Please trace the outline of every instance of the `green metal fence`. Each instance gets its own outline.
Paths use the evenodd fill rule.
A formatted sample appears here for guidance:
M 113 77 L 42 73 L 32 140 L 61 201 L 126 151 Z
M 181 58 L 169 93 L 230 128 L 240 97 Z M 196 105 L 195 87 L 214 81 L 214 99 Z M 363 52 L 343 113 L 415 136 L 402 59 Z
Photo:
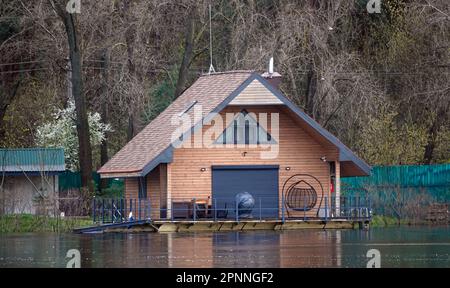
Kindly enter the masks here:
M 412 165 L 390 166 L 374 166 L 371 175 L 367 177 L 352 177 L 342 178 L 342 187 L 343 193 L 350 193 L 370 187 L 373 190 L 384 190 L 390 188 L 416 190 L 421 193 L 427 193 L 438 201 L 450 202 L 450 164 L 443 164 L 441 165 Z
M 426 206 L 436 202 L 443 203 L 450 203 L 450 164 L 444 164 L 440 165 L 412 165 L 390 166 L 374 166 L 371 175 L 367 177 L 352 177 L 342 178 L 342 196 L 354 196 L 368 194 L 374 202 L 373 207 L 376 213 L 400 217 L 404 217 L 405 214 L 416 214 Z
M 80 172 L 65 171 L 65 172 L 59 174 L 59 191 L 66 191 L 72 189 L 79 189 L 81 186 L 81 177 Z M 124 186 L 123 179 L 110 178 L 106 180 L 107 182 L 107 189 L 105 190 L 110 190 L 114 189 L 115 190 L 113 194 L 117 194 L 123 191 Z M 94 172 L 92 175 L 96 188 L 99 192 L 100 188 L 100 175 Z

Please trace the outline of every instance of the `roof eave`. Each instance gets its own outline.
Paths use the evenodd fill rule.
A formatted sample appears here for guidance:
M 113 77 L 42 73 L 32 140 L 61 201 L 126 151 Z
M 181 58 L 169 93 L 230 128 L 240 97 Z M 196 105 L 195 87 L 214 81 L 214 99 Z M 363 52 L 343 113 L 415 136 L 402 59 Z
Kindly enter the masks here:
M 277 89 L 271 85 L 268 81 L 258 74 L 254 73 L 256 78 L 270 91 L 277 97 L 290 109 L 298 116 L 309 125 L 323 137 L 326 139 L 339 149 L 339 155 L 340 161 L 351 161 L 357 165 L 365 175 L 370 175 L 371 167 L 365 161 L 360 158 L 336 137 L 324 128 L 317 122 L 294 104 Z
M 270 83 L 257 73 L 253 72 L 249 77 L 240 84 L 237 88 L 209 113 L 182 135 L 185 140 L 189 134 L 193 133 L 202 127 L 202 123 L 210 121 L 221 111 L 255 79 L 259 80 L 262 84 L 299 117 L 309 125 L 323 137 L 339 149 L 339 161 L 352 161 L 365 175 L 370 175 L 371 167 L 365 161 L 360 158 L 343 143 L 308 115 L 294 104 L 277 89 L 270 84 Z M 111 171 L 101 168 L 98 172 L 102 178 L 112 178 L 107 175 L 134 175 L 132 176 L 121 176 L 124 177 L 143 177 L 146 175 L 161 163 L 171 163 L 173 159 L 173 153 L 174 143 L 170 143 L 160 154 L 145 165 L 142 169 L 131 171 Z

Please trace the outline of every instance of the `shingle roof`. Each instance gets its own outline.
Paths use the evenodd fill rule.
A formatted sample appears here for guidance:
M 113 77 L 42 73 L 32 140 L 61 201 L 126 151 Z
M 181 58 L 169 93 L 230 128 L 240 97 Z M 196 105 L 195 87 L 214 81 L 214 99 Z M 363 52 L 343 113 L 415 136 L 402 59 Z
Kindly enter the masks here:
M 227 71 L 229 72 L 216 73 L 203 75 L 181 95 L 165 110 L 129 142 L 97 172 L 102 173 L 137 173 L 144 169 L 145 166 L 164 151 L 171 143 L 171 136 L 177 127 L 171 124 L 172 117 L 181 113 L 195 101 L 197 101 L 197 105 L 202 105 L 203 111 L 205 115 L 210 112 L 252 75 L 252 71 Z
M 250 83 L 255 79 L 259 81 L 283 103 L 319 135 L 337 147 L 340 153 L 339 160 L 343 163 L 349 163 L 356 165 L 359 175 L 369 175 L 371 167 L 356 155 L 338 139 L 285 97 L 279 90 L 273 87 L 270 83 L 257 73 L 250 71 L 229 71 L 202 76 L 166 109 L 127 144 L 109 161 L 98 171 L 104 177 L 129 176 L 127 177 L 144 176 L 160 163 L 170 163 L 172 159 L 172 151 L 171 138 L 178 126 L 171 125 L 171 120 L 174 115 L 180 115 L 186 110 L 192 120 L 193 109 L 188 110 L 193 104 L 202 106 L 202 116 L 208 123 L 209 112 L 219 112 L 232 100 Z M 192 129 L 197 123 L 192 123 Z

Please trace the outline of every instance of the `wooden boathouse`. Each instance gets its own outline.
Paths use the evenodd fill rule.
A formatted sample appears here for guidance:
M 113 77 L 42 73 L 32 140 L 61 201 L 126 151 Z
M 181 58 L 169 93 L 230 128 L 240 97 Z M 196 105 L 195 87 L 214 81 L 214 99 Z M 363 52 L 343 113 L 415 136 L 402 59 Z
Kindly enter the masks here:
M 125 178 L 124 198 L 118 199 L 95 199 L 93 207 L 94 218 L 111 226 L 129 227 L 130 219 L 157 230 L 186 230 L 194 224 L 214 230 L 229 226 L 231 230 L 245 223 L 246 229 L 259 226 L 274 229 L 285 227 L 324 227 L 323 223 L 328 223 L 329 227 L 348 227 L 370 218 L 370 206 L 367 199 L 361 197 L 341 198 L 341 177 L 370 175 L 371 167 L 279 91 L 278 87 L 282 77 L 277 72 L 260 74 L 252 71 L 231 71 L 203 75 L 165 110 L 128 143 L 98 171 L 102 178 Z

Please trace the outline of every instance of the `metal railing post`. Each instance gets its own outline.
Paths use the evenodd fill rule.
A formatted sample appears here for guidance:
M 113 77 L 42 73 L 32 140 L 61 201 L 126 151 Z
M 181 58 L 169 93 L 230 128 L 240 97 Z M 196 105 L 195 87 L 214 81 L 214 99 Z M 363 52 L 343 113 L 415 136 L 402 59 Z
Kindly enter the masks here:
M 357 199 L 356 204 L 356 217 L 359 221 L 360 217 L 360 196 L 357 196 L 356 201 Z
M 336 212 L 337 217 L 341 217 L 342 209 L 341 211 L 342 207 L 342 200 L 341 196 L 336 197 L 339 199 L 335 201 L 338 201 L 338 206 Z
M 147 219 L 147 211 L 148 213 L 147 208 L 147 200 L 145 197 L 144 199 L 143 203 L 144 201 L 143 214 L 143 218 L 144 220 Z
M 151 208 L 151 203 L 150 199 L 147 199 L 148 205 L 148 214 L 149 212 L 148 218 L 151 219 L 152 219 L 152 216 L 151 211 L 152 213 Z
M 239 222 L 238 207 L 238 201 L 239 200 L 235 199 L 235 204 L 236 208 L 235 206 L 236 218 L 236 222 Z
M 112 206 L 113 216 L 114 222 L 118 221 L 117 220 L 117 207 L 114 206 L 117 206 L 117 199 L 113 199 L 114 203 Z
M 282 195 L 282 223 L 286 222 L 285 221 L 285 218 L 284 211 L 285 213 L 284 208 L 284 204 L 285 202 L 284 195 Z
M 120 222 L 124 221 L 123 220 L 123 212 L 122 210 L 123 200 L 124 199 L 120 198 L 118 200 L 118 213 L 120 218 Z
M 303 217 L 303 221 L 306 221 L 306 195 L 303 196 L 304 200 L 303 198 L 304 202 L 303 200 L 304 204 L 304 206 L 303 213 L 304 211 L 303 215 L 304 213 Z M 319 208 L 320 210 L 320 207 Z
M 126 219 L 125 215 L 126 213 L 126 202 L 124 198 L 122 198 L 121 201 L 121 209 L 122 217 L 122 221 L 123 223 Z
M 259 197 L 259 221 L 262 221 L 262 210 L 261 197 Z
M 114 213 L 113 208 L 114 200 L 115 199 L 111 198 L 111 210 L 110 208 L 111 214 L 111 223 L 114 223 Z
M 93 214 L 93 223 L 96 223 L 96 215 L 95 211 L 96 205 L 96 200 L 94 195 L 93 202 L 93 212 L 92 210 Z
M 118 220 L 117 217 L 119 217 L 120 217 L 120 202 L 118 198 L 116 198 L 115 203 L 116 207 L 115 208 L 115 215 L 116 215 L 118 216 L 114 218 L 117 222 Z
M 101 215 L 101 222 L 103 225 L 104 221 L 104 199 L 102 199 Z
M 171 213 L 171 220 L 173 223 L 174 219 L 174 211 L 173 204 L 173 200 L 171 200 L 170 213 L 171 211 L 170 215 Z M 167 210 L 166 214 L 167 216 L 167 212 L 168 212 Z
M 133 218 L 138 219 L 138 216 L 137 213 L 138 215 L 137 210 L 138 212 L 137 206 L 137 202 L 135 197 L 134 199 L 133 203 L 134 202 L 133 206 L 134 206 L 135 217 Z
M 149 199 L 145 198 L 144 201 L 144 220 L 148 219 L 149 217 Z
M 141 198 L 139 198 L 138 201 L 138 206 L 139 204 L 138 209 L 138 219 L 141 220 Z
M 122 222 L 122 214 L 120 214 L 120 200 L 118 197 L 116 200 L 116 213 L 118 218 L 117 221 Z
M 193 207 L 193 220 L 195 223 L 196 219 L 196 198 L 193 198 L 193 204 L 194 202 Z
M 122 208 L 122 199 L 120 198 L 118 198 L 117 201 L 118 202 L 117 207 L 118 214 L 120 218 L 119 217 L 119 222 L 122 222 L 123 215 L 121 210 Z
M 217 217 L 217 199 L 214 199 L 214 220 L 216 223 Z
M 325 221 L 329 220 L 327 218 L 328 214 L 327 216 L 328 210 L 327 211 L 328 206 L 327 208 L 328 204 L 328 200 L 327 202 L 328 198 L 329 197 L 325 196 Z
M 133 211 L 133 199 L 130 198 L 130 206 L 129 204 L 130 213 L 134 212 Z
M 123 216 L 125 223 L 128 219 L 127 220 L 127 215 L 126 215 L 128 211 L 127 208 L 127 201 L 125 197 L 123 200 Z
M 330 214 L 330 219 L 334 218 L 334 216 L 336 213 L 336 197 L 332 195 L 330 198 L 331 209 Z
M 352 196 L 348 196 L 348 204 L 347 211 L 348 217 L 347 215 L 348 220 L 350 220 L 352 216 L 352 209 L 351 205 L 352 203 L 351 199 L 352 201 Z

